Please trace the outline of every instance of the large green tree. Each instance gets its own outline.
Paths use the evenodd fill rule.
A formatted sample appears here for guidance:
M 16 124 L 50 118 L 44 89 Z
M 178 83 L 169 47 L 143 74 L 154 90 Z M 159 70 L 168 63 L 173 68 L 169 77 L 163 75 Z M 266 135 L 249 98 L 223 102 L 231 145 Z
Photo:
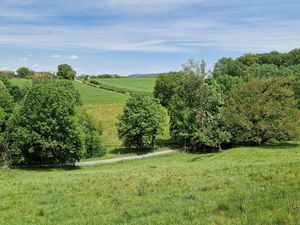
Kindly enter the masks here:
M 139 150 L 143 150 L 150 149 L 154 148 L 158 138 L 158 136 L 162 131 L 162 124 L 164 120 L 165 116 L 164 110 L 160 104 L 154 99 L 148 96 L 139 95 L 135 95 L 130 97 L 127 103 L 124 108 L 123 112 L 117 125 L 119 137 L 123 140 L 124 146 L 130 148 L 135 148 Z
M 232 141 L 237 144 L 243 144 L 256 145 L 276 142 L 293 140 L 299 138 L 298 130 L 300 118 L 299 115 L 299 111 L 296 107 L 297 102 L 294 96 L 294 93 L 291 87 L 293 80 L 280 77 L 271 77 L 267 78 L 253 78 L 249 81 L 240 85 L 234 87 L 231 91 L 229 95 L 228 103 L 225 110 L 224 116 L 227 127 L 233 136 Z
M 10 145 L 6 153 L 7 158 L 14 164 L 27 163 L 31 164 L 54 163 L 73 162 L 79 160 L 82 155 L 83 143 L 82 136 L 82 130 L 79 122 L 76 116 L 75 106 L 79 104 L 79 95 L 70 82 L 64 81 L 48 83 L 35 83 L 27 93 L 19 108 L 15 111 L 10 119 L 8 126 L 8 141 Z
M 213 149 L 217 149 L 221 150 L 221 145 L 229 141 L 230 135 L 226 130 L 222 122 L 222 109 L 224 102 L 221 95 L 213 85 L 208 84 L 202 76 L 192 75 L 187 75 L 182 79 L 176 92 L 172 97 L 169 108 L 170 120 L 170 132 L 172 137 L 185 145 L 187 149 L 195 151 L 204 151 Z

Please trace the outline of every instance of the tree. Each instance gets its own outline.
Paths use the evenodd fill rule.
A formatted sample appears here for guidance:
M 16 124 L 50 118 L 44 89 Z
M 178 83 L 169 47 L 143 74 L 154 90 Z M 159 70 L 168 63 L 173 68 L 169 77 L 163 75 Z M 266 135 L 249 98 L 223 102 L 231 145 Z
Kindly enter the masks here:
M 206 64 L 204 60 L 198 61 L 197 61 L 193 59 L 189 59 L 186 63 L 182 65 L 183 71 L 184 74 L 189 75 L 205 76 L 209 74 L 208 73 L 206 70 Z
M 12 164 L 32 164 L 55 163 L 73 162 L 79 160 L 82 155 L 83 143 L 83 136 L 81 127 L 76 115 L 75 106 L 79 104 L 79 94 L 70 82 L 63 81 L 48 83 L 35 83 L 27 93 L 19 108 L 14 112 L 10 119 L 8 124 L 9 144 L 6 155 Z
M 17 71 L 16 70 L 17 74 L 20 78 L 24 78 L 32 76 L 34 73 L 35 72 L 30 70 L 26 67 L 20 67 Z
M 298 130 L 300 117 L 299 116 L 299 111 L 296 107 L 297 102 L 294 97 L 294 93 L 291 89 L 291 84 L 293 80 L 287 78 L 275 77 L 271 77 L 267 78 L 253 78 L 249 81 L 238 86 L 231 90 L 226 108 L 224 114 L 225 121 L 227 128 L 233 136 L 232 141 L 237 144 L 259 145 L 266 143 L 270 143 L 293 140 L 299 137 Z
M 58 66 L 58 69 L 57 76 L 64 79 L 74 80 L 74 79 L 76 75 L 76 71 L 72 69 L 72 67 L 70 65 L 66 64 L 62 64 Z
M 196 75 L 188 75 L 183 79 L 179 85 L 181 86 L 171 99 L 169 110 L 170 118 L 170 132 L 172 137 L 177 140 L 190 150 L 197 151 L 205 151 L 209 149 L 217 149 L 221 150 L 221 145 L 229 141 L 230 137 L 230 133 L 226 131 L 225 127 L 222 123 L 222 107 L 224 104 L 223 98 L 213 85 L 206 84 L 204 77 L 200 77 Z
M 4 150 L 5 134 L 7 123 L 8 120 L 13 111 L 14 107 L 14 100 L 13 98 L 6 89 L 0 89 L 0 156 L 2 155 Z M 0 159 L 1 161 L 1 156 Z
M 162 122 L 164 121 L 165 115 L 164 111 L 161 105 L 155 100 L 150 97 L 141 95 L 135 95 L 130 97 L 127 103 L 124 108 L 123 113 L 117 125 L 118 133 L 119 137 L 123 140 L 124 146 L 130 148 L 135 148 L 141 150 L 150 149 L 154 148 L 157 141 L 158 135 L 160 135 L 162 131 Z
M 171 97 L 175 94 L 176 90 L 178 87 L 178 85 L 183 76 L 186 76 L 181 72 L 171 72 L 169 73 L 161 74 L 157 79 L 154 88 L 154 97 L 158 99 L 161 104 L 165 107 L 168 107 Z

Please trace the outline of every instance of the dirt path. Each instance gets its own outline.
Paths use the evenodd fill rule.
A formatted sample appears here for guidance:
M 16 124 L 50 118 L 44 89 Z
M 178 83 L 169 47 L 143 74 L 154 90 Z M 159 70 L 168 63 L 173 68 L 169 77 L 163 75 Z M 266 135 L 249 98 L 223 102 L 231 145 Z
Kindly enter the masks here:
M 165 151 L 150 153 L 142 155 L 128 157 L 124 157 L 111 159 L 94 161 L 86 162 L 80 162 L 74 164 L 77 166 L 85 166 L 98 165 L 114 163 L 126 161 L 136 160 L 141 159 L 152 157 L 160 156 L 170 154 L 176 152 L 175 150 L 165 150 Z
M 91 161 L 87 162 L 68 163 L 64 164 L 54 164 L 50 165 L 34 166 L 22 166 L 16 168 L 47 168 L 64 167 L 79 166 L 77 167 L 88 166 L 99 165 L 115 163 L 129 161 L 136 160 L 153 157 L 161 156 L 170 154 L 176 152 L 176 150 L 167 150 L 163 151 L 157 152 L 134 156 L 117 158 L 104 160 Z M 0 170 L 11 169 L 7 166 L 2 166 L 4 167 L 0 167 Z

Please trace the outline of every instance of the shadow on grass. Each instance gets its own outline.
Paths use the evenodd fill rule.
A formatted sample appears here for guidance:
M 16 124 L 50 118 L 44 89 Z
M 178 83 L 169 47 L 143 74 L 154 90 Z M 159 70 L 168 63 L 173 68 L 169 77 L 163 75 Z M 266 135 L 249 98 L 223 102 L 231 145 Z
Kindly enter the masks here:
M 117 148 L 112 150 L 108 153 L 115 154 L 130 154 L 135 153 L 133 154 L 141 155 L 153 152 L 156 150 L 154 149 L 145 149 L 141 150 L 137 149 L 121 148 Z
M 195 157 L 187 161 L 190 162 L 195 162 L 200 160 L 209 158 L 217 155 L 219 153 L 198 153 L 200 156 Z
M 21 166 L 12 166 L 9 168 L 14 169 L 30 171 L 43 172 L 44 172 L 56 170 L 71 171 L 75 170 L 79 170 L 82 168 L 78 166 L 66 165 L 68 166 L 56 165 L 39 166 L 31 165 L 23 165 Z
M 178 145 L 176 145 L 173 141 L 169 140 L 158 140 L 158 142 L 156 148 L 152 149 L 137 149 L 131 148 L 131 149 L 123 147 L 114 149 L 109 152 L 109 153 L 114 154 L 134 154 L 141 155 L 154 152 L 158 149 L 163 148 L 168 148 L 168 150 L 171 150 L 178 149 Z
M 284 149 L 290 149 L 300 147 L 300 144 L 298 143 L 279 143 L 277 144 L 267 144 L 260 146 L 261 148 L 268 149 L 280 150 L 281 148 L 281 150 Z

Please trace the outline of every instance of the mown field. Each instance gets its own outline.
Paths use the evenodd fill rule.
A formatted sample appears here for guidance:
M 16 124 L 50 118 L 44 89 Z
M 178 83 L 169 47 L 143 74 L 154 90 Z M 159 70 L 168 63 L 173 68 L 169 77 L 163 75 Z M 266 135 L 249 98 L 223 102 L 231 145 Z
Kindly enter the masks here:
M 149 93 L 153 93 L 155 82 L 157 78 L 153 77 L 144 77 L 146 78 L 140 77 L 135 77 L 131 78 L 125 77 L 127 78 L 93 78 L 93 80 L 96 80 L 101 83 L 107 85 L 119 88 L 126 89 L 132 91 Z
M 256 148 L 235 148 L 222 153 L 204 154 L 196 154 L 176 153 L 172 155 L 162 157 L 109 165 L 76 169 L 18 170 L 0 171 L 0 187 L 1 191 L 0 212 L 0 224 L 40 224 L 141 224 L 172 224 L 176 225 L 205 224 L 262 224 L 266 225 L 277 224 L 300 224 L 300 146 L 295 144 Z

